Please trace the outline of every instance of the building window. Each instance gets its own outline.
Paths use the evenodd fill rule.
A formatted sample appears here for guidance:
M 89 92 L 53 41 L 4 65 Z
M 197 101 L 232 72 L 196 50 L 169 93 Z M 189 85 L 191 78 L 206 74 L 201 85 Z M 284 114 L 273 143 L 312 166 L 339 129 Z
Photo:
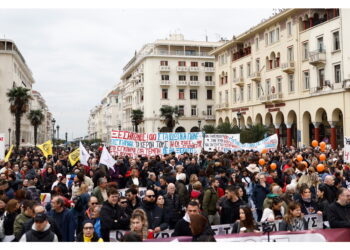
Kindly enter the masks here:
M 324 46 L 323 37 L 319 37 L 318 39 L 317 37 L 317 47 L 319 52 L 324 52 Z
M 292 34 L 292 24 L 293 23 L 289 22 L 287 24 L 287 30 L 288 36 L 291 36 Z
M 190 99 L 197 99 L 197 90 L 193 89 L 191 89 L 190 92 Z
M 185 90 L 183 89 L 179 89 L 179 99 L 184 100 L 185 98 Z
M 240 65 L 240 77 L 243 78 L 243 65 Z
M 341 81 L 341 75 L 340 64 L 334 66 L 335 79 L 335 83 L 340 83 Z
M 208 100 L 212 100 L 213 98 L 212 90 L 209 90 L 208 88 L 207 93 L 207 98 Z
M 237 101 L 237 97 L 236 88 L 234 88 L 233 91 L 233 102 L 236 103 Z
M 310 80 L 309 71 L 305 71 L 304 70 L 303 75 L 304 89 L 306 90 L 310 88 Z
M 178 108 L 179 115 L 184 116 L 185 114 L 184 109 L 184 105 L 179 105 Z
M 289 84 L 288 83 L 289 87 L 289 92 L 294 92 L 295 88 L 294 87 L 294 76 L 293 74 L 289 74 L 288 76 L 288 80 Z
M 247 76 L 249 77 L 251 74 L 251 64 L 249 63 L 247 63 Z
M 162 99 L 168 99 L 168 89 L 162 89 Z
M 294 60 L 294 58 L 293 47 L 289 47 L 288 49 L 287 47 L 287 58 L 289 62 Z
M 251 99 L 251 86 L 249 83 L 247 86 L 247 100 L 250 101 Z
M 186 75 L 179 75 L 179 81 L 186 81 Z
M 335 51 L 340 50 L 340 44 L 339 35 L 339 31 L 337 31 L 333 33 L 333 50 Z
M 303 48 L 303 59 L 306 60 L 308 59 L 309 50 L 309 46 L 308 42 L 304 42 L 302 46 Z
M 260 61 L 258 58 L 256 61 L 256 72 L 259 72 L 260 70 Z
M 259 83 L 256 84 L 257 90 L 256 94 L 257 92 L 257 98 L 260 98 L 261 94 L 261 84 Z
M 191 75 L 190 77 L 190 81 L 198 81 L 198 76 L 196 75 Z
M 207 81 L 211 82 L 212 80 L 212 76 L 205 76 L 205 81 Z
M 237 75 L 236 72 L 236 68 L 233 68 L 233 78 L 234 80 L 237 76 L 235 75 Z
M 324 84 L 325 75 L 324 68 L 320 68 L 322 69 L 318 69 L 318 87 L 321 87 L 322 88 Z
M 198 62 L 191 62 L 191 67 L 198 67 Z
M 169 79 L 169 75 L 161 75 L 161 80 L 166 81 L 170 80 Z
M 259 38 L 257 38 L 259 37 L 255 38 L 255 49 L 258 50 L 259 48 Z
M 277 79 L 277 92 L 280 93 L 282 92 L 282 79 L 283 78 L 279 77 Z
M 222 92 L 219 92 L 219 104 L 223 103 L 222 102 Z
M 271 31 L 269 33 L 269 44 L 270 44 L 274 43 L 276 38 L 275 37 L 275 30 Z
M 214 63 L 212 62 L 205 62 L 204 65 L 204 67 L 214 67 Z
M 197 116 L 197 106 L 195 105 L 191 105 L 191 116 Z
M 212 106 L 207 106 L 207 114 L 208 116 L 212 116 L 213 112 L 212 111 Z
M 244 88 L 242 87 L 240 87 L 240 101 L 243 102 L 244 100 Z
M 168 66 L 168 61 L 160 61 L 160 65 L 163 66 Z
M 276 41 L 279 41 L 279 28 L 277 28 L 276 31 Z
M 269 45 L 268 44 L 268 33 L 265 33 L 265 46 Z
M 225 90 L 225 103 L 228 103 L 228 97 L 229 99 L 228 94 L 228 90 Z
M 186 66 L 186 61 L 178 61 L 178 66 Z
M 269 95 L 271 94 L 271 86 L 270 79 L 267 79 L 266 82 L 266 94 Z

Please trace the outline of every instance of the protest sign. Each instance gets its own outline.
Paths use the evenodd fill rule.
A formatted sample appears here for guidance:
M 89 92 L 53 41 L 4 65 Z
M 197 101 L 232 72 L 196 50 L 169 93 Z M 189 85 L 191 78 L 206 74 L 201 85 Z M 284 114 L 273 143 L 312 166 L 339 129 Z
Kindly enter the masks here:
M 350 137 L 344 137 L 344 159 L 343 159 L 345 163 L 350 163 Z
M 111 140 L 110 153 L 113 155 L 118 155 L 123 156 L 127 155 L 131 157 L 135 157 L 139 155 L 144 155 L 148 156 L 153 155 L 160 155 L 169 154 L 173 152 L 177 154 L 182 154 L 186 152 L 199 154 L 201 152 L 203 145 L 203 135 L 201 132 L 181 133 L 137 133 L 125 131 L 117 131 L 113 130 L 111 136 Z
M 5 135 L 2 133 L 0 133 L 0 160 L 3 160 L 5 157 Z
M 227 139 L 229 138 L 233 139 L 239 142 L 240 140 L 240 134 L 205 134 L 204 143 L 204 150 L 209 152 L 213 152 L 215 150 L 225 152 L 229 151 L 233 147 L 235 147 L 231 144 L 233 143 L 232 141 Z

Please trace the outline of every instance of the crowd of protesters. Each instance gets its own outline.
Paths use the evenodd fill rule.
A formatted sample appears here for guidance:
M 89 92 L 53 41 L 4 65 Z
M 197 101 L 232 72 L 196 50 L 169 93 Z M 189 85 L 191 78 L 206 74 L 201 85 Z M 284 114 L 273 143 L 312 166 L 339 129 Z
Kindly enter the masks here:
M 350 228 L 350 166 L 342 161 L 342 150 L 322 149 L 309 147 L 298 149 L 291 147 L 269 152 L 244 151 L 228 152 L 203 152 L 199 155 L 185 154 L 154 155 L 131 158 L 124 156 L 116 156 L 117 163 L 111 169 L 99 163 L 100 149 L 90 149 L 91 155 L 88 166 L 83 166 L 78 162 L 75 166 L 71 166 L 68 159 L 69 151 L 64 149 L 55 150 L 54 155 L 45 158 L 38 149 L 23 149 L 13 154 L 8 162 L 0 161 L 0 240 L 27 242 L 41 241 L 46 242 L 95 242 L 110 241 L 110 231 L 115 230 L 125 230 L 123 241 L 141 241 L 154 238 L 155 234 L 167 229 L 173 229 L 173 236 L 192 236 L 193 241 L 215 241 L 212 225 L 232 224 L 232 233 L 259 232 L 258 223 L 279 221 L 279 230 L 286 231 L 307 230 L 308 226 L 304 216 L 310 214 L 322 215 L 324 221 L 329 221 L 328 228 Z M 42 203 L 42 194 L 51 193 L 51 201 L 46 204 Z M 147 188 L 144 196 L 140 198 L 139 187 Z M 120 189 L 126 189 L 125 195 L 120 195 Z M 317 167 L 322 159 L 323 169 Z M 320 158 L 323 153 L 326 159 Z

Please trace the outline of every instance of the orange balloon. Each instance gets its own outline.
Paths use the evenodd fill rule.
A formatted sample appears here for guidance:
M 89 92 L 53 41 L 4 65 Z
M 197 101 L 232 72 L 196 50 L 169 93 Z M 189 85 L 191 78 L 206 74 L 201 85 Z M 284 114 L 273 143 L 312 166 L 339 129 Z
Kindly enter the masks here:
M 304 158 L 300 155 L 297 155 L 297 159 L 300 163 L 303 159 Z
M 277 167 L 276 163 L 271 163 L 270 165 L 270 169 L 273 170 L 275 170 Z
M 326 159 L 326 155 L 325 154 L 321 154 L 319 157 L 320 161 L 324 161 Z
M 325 167 L 324 166 L 323 164 L 318 164 L 317 167 L 317 171 L 319 172 L 323 172 Z
M 263 149 L 262 149 L 261 153 L 264 154 L 268 153 L 267 152 L 267 149 L 265 148 Z
M 312 146 L 315 147 L 319 146 L 318 145 L 318 141 L 317 140 L 313 140 L 312 142 Z
M 325 147 L 321 147 L 320 150 L 322 152 L 326 151 L 325 150 Z
M 320 144 L 320 148 L 325 148 L 326 147 L 326 143 L 322 141 Z
M 306 169 L 308 167 L 308 163 L 306 161 L 302 161 L 302 164 L 305 165 Z
M 263 166 L 264 164 L 265 166 L 265 160 L 264 159 L 260 159 L 259 161 L 259 165 Z

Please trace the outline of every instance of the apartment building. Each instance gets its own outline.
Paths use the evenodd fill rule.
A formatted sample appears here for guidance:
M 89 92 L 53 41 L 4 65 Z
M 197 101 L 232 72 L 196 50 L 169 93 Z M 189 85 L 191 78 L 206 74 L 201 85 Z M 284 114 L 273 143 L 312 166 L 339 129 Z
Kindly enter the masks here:
M 285 9 L 214 50 L 210 54 L 215 56 L 216 68 L 216 123 L 229 122 L 242 128 L 254 124 L 262 124 L 269 128 L 270 134 L 278 133 L 280 145 L 295 146 L 309 145 L 313 139 L 326 141 L 334 148 L 343 145 L 343 135 L 350 135 L 350 75 L 349 58 L 350 46 L 349 42 L 350 34 L 349 24 L 350 16 L 350 9 Z
M 144 122 L 139 125 L 139 132 L 155 132 L 157 131 L 166 132 L 167 129 L 160 116 L 160 108 L 165 105 L 178 106 L 181 115 L 174 128 L 174 132 L 190 132 L 199 131 L 199 127 L 208 124 L 215 125 L 215 74 L 214 57 L 208 53 L 224 43 L 222 42 L 209 42 L 184 40 L 183 35 L 177 34 L 163 40 L 157 40 L 153 43 L 147 44 L 130 60 L 124 68 L 121 78 L 121 82 L 123 117 L 121 126 L 123 130 L 133 131 L 134 127 L 131 118 L 132 110 L 141 109 L 144 113 Z

